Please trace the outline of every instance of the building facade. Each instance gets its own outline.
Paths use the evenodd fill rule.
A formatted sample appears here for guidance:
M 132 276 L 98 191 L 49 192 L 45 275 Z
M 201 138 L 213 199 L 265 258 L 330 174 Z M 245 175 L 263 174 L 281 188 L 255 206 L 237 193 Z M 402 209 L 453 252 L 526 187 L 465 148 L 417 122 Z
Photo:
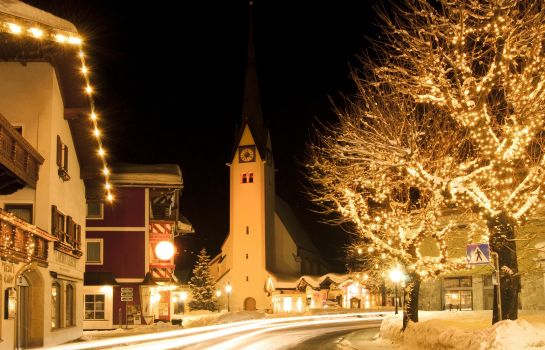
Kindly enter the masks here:
M 83 295 L 84 253 L 85 205 L 86 187 L 82 176 L 87 165 L 82 162 L 81 152 L 93 152 L 90 145 L 77 141 L 76 133 L 90 132 L 89 126 L 81 130 L 69 120 L 70 110 L 88 108 L 88 103 L 81 90 L 82 80 L 75 68 L 78 60 L 76 47 L 65 47 L 60 51 L 55 43 L 39 42 L 26 36 L 0 31 L 1 47 L 0 54 L 0 283 L 2 316 L 0 320 L 0 349 L 47 347 L 80 338 L 83 328 Z M 65 35 L 77 35 L 77 29 L 70 23 L 24 4 L 19 4 L 17 17 L 8 11 L 4 12 L 0 8 L 0 29 L 8 23 L 24 23 L 27 27 L 33 25 L 46 25 L 53 32 L 58 30 Z M 36 15 L 41 22 L 37 23 L 33 17 L 24 18 L 25 10 Z
M 84 329 L 110 329 L 126 324 L 132 325 L 151 324 L 155 320 L 170 321 L 176 305 L 171 294 L 177 287 L 177 282 L 174 276 L 174 238 L 176 234 L 185 233 L 184 226 L 179 220 L 179 204 L 180 192 L 183 185 L 181 170 L 177 165 L 164 164 L 160 165 L 140 165 L 120 164 L 113 168 L 111 180 L 116 189 L 116 201 L 110 205 L 99 200 L 87 202 L 87 217 L 85 234 L 87 251 L 84 296 L 85 304 Z

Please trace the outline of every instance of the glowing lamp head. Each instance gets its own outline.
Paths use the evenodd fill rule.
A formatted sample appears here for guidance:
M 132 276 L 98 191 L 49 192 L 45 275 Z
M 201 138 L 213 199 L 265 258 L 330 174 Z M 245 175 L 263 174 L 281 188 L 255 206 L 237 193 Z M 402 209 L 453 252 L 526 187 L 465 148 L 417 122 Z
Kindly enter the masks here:
M 226 292 L 229 294 L 230 294 L 232 290 L 232 286 L 230 284 L 226 284 L 228 285 L 225 287 Z
M 402 274 L 401 270 L 398 268 L 394 268 L 396 269 L 391 270 L 389 274 L 389 276 L 392 282 L 397 283 L 401 280 Z
M 162 241 L 157 244 L 157 245 L 155 249 L 155 252 L 158 258 L 162 260 L 167 260 L 171 259 L 174 254 L 174 246 L 171 242 L 167 241 Z

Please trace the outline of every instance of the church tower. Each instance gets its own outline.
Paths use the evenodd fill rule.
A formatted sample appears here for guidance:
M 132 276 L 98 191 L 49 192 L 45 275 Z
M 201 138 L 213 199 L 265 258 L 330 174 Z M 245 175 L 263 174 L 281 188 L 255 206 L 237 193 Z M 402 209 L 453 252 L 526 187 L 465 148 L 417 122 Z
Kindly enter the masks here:
M 248 41 L 248 51 L 241 124 L 235 136 L 230 166 L 230 228 L 228 254 L 232 260 L 229 265 L 232 267 L 228 277 L 229 282 L 232 286 L 231 305 L 233 310 L 268 309 L 270 302 L 264 292 L 264 282 L 267 276 L 267 269 L 273 256 L 266 251 L 273 245 L 275 204 L 274 173 L 274 166 L 272 154 L 272 148 L 269 131 L 264 121 L 261 107 L 253 38 L 252 7 L 250 2 L 250 21 Z

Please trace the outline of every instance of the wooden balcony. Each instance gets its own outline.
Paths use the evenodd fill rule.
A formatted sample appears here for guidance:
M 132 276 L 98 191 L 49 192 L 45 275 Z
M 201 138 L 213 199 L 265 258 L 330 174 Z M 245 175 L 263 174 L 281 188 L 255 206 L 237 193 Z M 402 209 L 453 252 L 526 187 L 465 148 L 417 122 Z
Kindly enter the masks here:
M 44 159 L 23 137 L 19 132 L 12 127 L 10 123 L 4 116 L 0 114 L 0 195 L 10 194 L 22 188 L 26 185 L 35 188 L 38 180 L 39 167 L 43 163 Z
M 0 259 L 7 260 L 13 262 L 26 262 L 35 261 L 43 266 L 47 266 L 48 252 L 48 242 L 57 240 L 56 238 L 45 231 L 16 217 L 12 214 L 0 209 Z

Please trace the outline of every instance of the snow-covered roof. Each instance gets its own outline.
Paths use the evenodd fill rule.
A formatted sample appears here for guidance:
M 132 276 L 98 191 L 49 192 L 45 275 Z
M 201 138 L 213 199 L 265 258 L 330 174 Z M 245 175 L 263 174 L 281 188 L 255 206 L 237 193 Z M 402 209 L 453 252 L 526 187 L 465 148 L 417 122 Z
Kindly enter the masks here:
M 75 25 L 68 21 L 45 11 L 41 10 L 17 0 L 0 0 L 0 14 L 6 15 L 20 19 L 24 21 L 36 22 L 42 25 L 69 32 L 78 33 Z
M 304 281 L 314 288 L 318 288 L 324 281 L 328 279 L 332 281 L 337 284 L 340 284 L 347 281 L 352 279 L 352 276 L 348 274 L 329 273 L 321 276 L 309 275 L 300 276 L 300 277 L 289 275 L 269 273 L 273 281 L 274 289 L 295 289 L 303 281 Z
M 183 183 L 181 168 L 176 164 L 144 164 L 116 163 L 112 168 L 111 180 L 114 184 L 123 185 L 164 185 L 182 187 Z
M 276 212 L 283 223 L 286 227 L 290 235 L 294 241 L 297 246 L 313 253 L 319 256 L 318 251 L 310 239 L 297 218 L 291 209 L 287 202 L 278 196 L 277 195 L 275 200 L 276 206 Z

